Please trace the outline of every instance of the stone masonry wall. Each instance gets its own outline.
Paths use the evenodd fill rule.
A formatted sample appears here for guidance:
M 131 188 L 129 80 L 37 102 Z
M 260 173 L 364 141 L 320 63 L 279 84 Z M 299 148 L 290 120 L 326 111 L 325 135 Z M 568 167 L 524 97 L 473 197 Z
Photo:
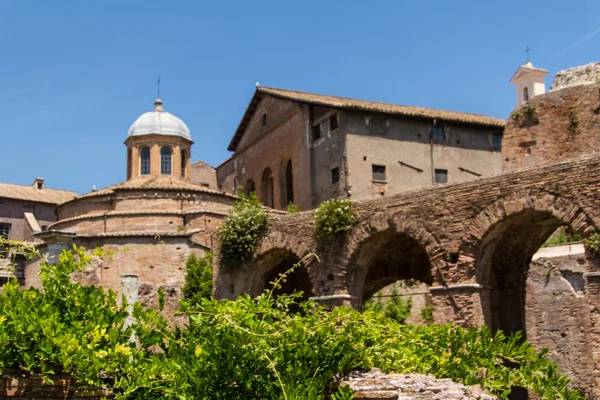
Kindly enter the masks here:
M 59 373 L 53 377 L 54 383 L 44 383 L 39 375 L 34 373 L 28 374 L 12 370 L 3 370 L 0 377 L 0 399 L 27 400 L 36 400 L 40 399 L 53 400 L 63 400 L 67 399 L 78 400 L 82 399 L 91 400 L 112 399 L 111 392 L 103 388 L 90 389 L 84 388 L 67 375 Z
M 566 87 L 579 85 L 599 83 L 600 81 L 600 62 L 596 62 L 581 66 L 579 66 L 561 71 L 557 73 L 549 90 L 559 90 Z
M 600 152 L 600 83 L 590 85 L 568 87 L 561 90 L 555 90 L 533 98 L 528 105 L 518 107 L 513 113 L 504 132 L 502 154 L 504 172 L 543 165 L 574 158 L 587 154 Z M 527 112 L 525 107 L 532 107 L 533 111 Z

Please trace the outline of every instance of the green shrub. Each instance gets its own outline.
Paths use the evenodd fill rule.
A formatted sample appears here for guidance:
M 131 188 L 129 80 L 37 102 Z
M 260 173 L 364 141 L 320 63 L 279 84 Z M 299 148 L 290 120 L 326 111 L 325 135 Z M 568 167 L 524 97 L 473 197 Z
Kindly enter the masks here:
M 289 202 L 287 208 L 287 212 L 291 214 L 298 213 L 300 210 L 298 205 L 291 202 Z
M 203 298 L 210 298 L 212 294 L 212 274 L 213 258 L 211 252 L 207 252 L 203 257 L 197 257 L 193 254 L 191 254 L 186 261 L 186 279 L 182 291 L 184 298 L 181 305 L 185 308 L 199 304 Z
M 230 268 L 237 267 L 250 257 L 255 250 L 259 240 L 267 231 L 267 223 L 268 215 L 257 198 L 255 193 L 251 192 L 246 200 L 242 193 L 223 222 L 216 231 L 216 235 L 219 241 L 219 261 L 220 265 L 226 268 Z
M 356 213 L 354 209 L 354 201 L 346 199 L 332 199 L 321 203 L 315 212 L 314 223 L 316 236 L 323 240 L 332 241 L 348 234 L 356 219 Z
M 593 253 L 597 253 L 596 254 L 600 252 L 600 233 L 594 233 L 588 237 L 585 241 L 585 247 Z
M 78 381 L 90 385 L 105 385 L 113 391 L 116 399 L 152 399 L 185 400 L 198 399 L 235 400 L 258 399 L 291 400 L 323 400 L 324 391 L 333 376 L 342 372 L 376 366 L 384 370 L 405 373 L 431 373 L 440 378 L 449 378 L 470 385 L 479 383 L 490 393 L 506 397 L 512 386 L 521 386 L 546 399 L 583 399 L 568 388 L 569 380 L 557 373 L 557 366 L 546 357 L 546 351 L 538 352 L 518 336 L 506 337 L 501 333 L 492 334 L 488 328 L 468 329 L 446 325 L 414 326 L 404 325 L 376 313 L 361 313 L 341 306 L 330 311 L 312 302 L 299 302 L 300 294 L 274 296 L 268 291 L 254 299 L 244 295 L 233 301 L 220 301 L 210 298 L 201 299 L 196 307 L 190 309 L 188 325 L 174 328 L 155 311 L 136 304 L 133 311 L 134 324 L 124 329 L 128 305 L 117 303 L 117 294 L 98 287 L 75 284 L 70 281 L 70 273 L 85 268 L 90 259 L 81 248 L 75 248 L 73 252 L 62 252 L 56 266 L 44 264 L 41 269 L 43 290 L 31 289 L 22 290 L 15 280 L 6 284 L 0 298 L 0 368 L 20 368 L 26 371 L 41 369 L 44 379 L 50 382 L 56 369 L 61 368 Z M 335 395 L 337 399 L 350 399 L 351 393 L 344 389 Z M 303 311 L 295 313 L 289 310 L 297 306 Z
M 423 307 L 420 312 L 422 320 L 427 324 L 429 324 L 433 323 L 433 307 L 434 306 L 430 305 L 429 306 Z
M 368 311 L 382 314 L 394 320 L 399 323 L 403 324 L 410 315 L 412 307 L 412 300 L 409 296 L 406 300 L 401 296 L 396 284 L 394 284 L 390 293 L 390 297 L 386 303 L 382 302 L 373 298 L 367 300 L 364 305 L 364 311 Z M 376 297 L 382 292 L 378 292 L 373 296 Z

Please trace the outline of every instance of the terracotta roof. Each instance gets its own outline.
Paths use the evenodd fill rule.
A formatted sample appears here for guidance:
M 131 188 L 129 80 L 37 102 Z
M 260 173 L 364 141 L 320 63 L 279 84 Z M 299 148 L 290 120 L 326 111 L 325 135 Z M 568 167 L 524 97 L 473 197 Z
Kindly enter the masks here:
M 74 201 L 84 198 L 108 195 L 112 194 L 120 190 L 176 190 L 202 192 L 221 195 L 235 199 L 238 197 L 228 193 L 207 188 L 201 185 L 192 183 L 182 178 L 170 175 L 155 176 L 149 175 L 147 176 L 142 176 L 102 189 L 86 193 L 71 200 Z
M 53 189 L 38 189 L 31 186 L 4 183 L 0 183 L 0 198 L 5 198 L 51 204 L 59 204 L 72 199 L 78 194 L 72 191 Z
M 437 119 L 447 121 L 503 128 L 506 124 L 505 120 L 479 114 L 452 111 L 412 106 L 399 105 L 387 103 L 352 99 L 348 98 L 282 89 L 258 86 L 252 99 L 239 125 L 237 130 L 228 147 L 229 151 L 235 151 L 238 144 L 263 94 L 297 102 L 324 106 L 338 109 L 342 109 L 373 112 L 417 118 Z

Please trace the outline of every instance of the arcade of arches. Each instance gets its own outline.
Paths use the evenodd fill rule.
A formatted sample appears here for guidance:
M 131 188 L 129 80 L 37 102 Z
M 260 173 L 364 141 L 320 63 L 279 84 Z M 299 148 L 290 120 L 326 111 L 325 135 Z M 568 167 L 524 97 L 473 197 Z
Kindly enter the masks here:
M 585 269 L 575 278 L 550 270 L 544 273 L 530 268 L 532 257 L 549 236 L 559 227 L 566 226 L 585 238 L 595 233 L 600 225 L 600 155 L 549 166 L 455 185 L 400 194 L 391 197 L 357 203 L 358 221 L 348 237 L 338 243 L 326 244 L 317 242 L 312 232 L 312 212 L 270 216 L 270 231 L 262 240 L 253 260 L 238 270 L 222 270 L 215 264 L 215 295 L 220 298 L 232 298 L 243 293 L 258 294 L 275 277 L 307 254 L 316 253 L 320 261 L 312 258 L 296 269 L 283 290 L 290 292 L 295 288 L 304 291 L 306 296 L 330 306 L 343 305 L 361 308 L 365 300 L 390 283 L 408 279 L 427 284 L 435 322 L 450 322 L 466 326 L 485 325 L 508 332 L 522 331 L 533 345 L 550 348 L 550 354 L 576 385 L 589 393 L 600 390 L 600 328 L 600 263 L 596 255 L 588 251 L 579 258 Z

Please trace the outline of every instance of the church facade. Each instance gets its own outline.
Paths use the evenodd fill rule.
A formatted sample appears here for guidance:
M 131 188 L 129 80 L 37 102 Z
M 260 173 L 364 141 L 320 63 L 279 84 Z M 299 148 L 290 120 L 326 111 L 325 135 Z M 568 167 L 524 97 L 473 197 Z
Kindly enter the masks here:
M 155 306 L 157 289 L 162 288 L 167 295 L 166 312 L 175 310 L 185 278 L 185 261 L 190 254 L 201 256 L 213 247 L 213 233 L 236 200 L 235 196 L 190 181 L 192 143 L 190 131 L 182 120 L 163 110 L 161 99 L 157 99 L 153 110 L 142 115 L 132 124 L 125 142 L 127 149 L 127 181 L 107 188 L 90 192 L 62 203 L 56 209 L 57 221 L 49 225 L 46 231 L 37 233 L 36 238 L 43 241 L 39 252 L 49 254 L 52 261 L 61 250 L 76 245 L 91 250 L 101 247 L 108 252 L 106 256 L 96 258 L 88 269 L 76 274 L 75 279 L 85 284 L 97 284 L 116 291 L 120 290 L 122 276 L 134 275 L 138 277 L 139 299 L 146 305 Z M 27 266 L 25 277 L 27 286 L 39 286 L 39 260 Z

